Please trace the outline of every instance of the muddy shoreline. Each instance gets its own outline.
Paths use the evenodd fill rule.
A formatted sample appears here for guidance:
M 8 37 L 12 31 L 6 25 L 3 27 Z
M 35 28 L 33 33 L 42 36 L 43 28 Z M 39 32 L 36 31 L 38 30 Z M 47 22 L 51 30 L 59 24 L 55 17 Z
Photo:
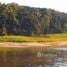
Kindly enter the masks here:
M 2 42 L 0 43 L 0 47 L 26 47 L 30 46 L 35 47 L 51 47 L 58 46 L 56 47 L 63 46 L 67 46 L 67 41 L 62 41 L 58 42 L 52 42 L 46 43 L 42 42 L 44 43 L 34 42 Z

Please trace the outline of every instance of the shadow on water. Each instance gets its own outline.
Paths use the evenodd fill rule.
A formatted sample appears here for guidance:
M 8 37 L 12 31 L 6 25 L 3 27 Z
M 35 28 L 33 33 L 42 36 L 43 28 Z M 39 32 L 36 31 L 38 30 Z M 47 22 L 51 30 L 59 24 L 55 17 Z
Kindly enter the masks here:
M 56 48 L 52 48 L 38 47 L 25 47 L 19 48 L 21 47 L 17 48 L 11 48 L 7 47 L 9 48 L 5 47 L 1 47 L 3 48 L 0 48 L 0 66 L 3 67 L 67 67 L 67 51 L 65 47 L 65 51 L 63 48 L 63 50 L 58 48 L 54 49 Z

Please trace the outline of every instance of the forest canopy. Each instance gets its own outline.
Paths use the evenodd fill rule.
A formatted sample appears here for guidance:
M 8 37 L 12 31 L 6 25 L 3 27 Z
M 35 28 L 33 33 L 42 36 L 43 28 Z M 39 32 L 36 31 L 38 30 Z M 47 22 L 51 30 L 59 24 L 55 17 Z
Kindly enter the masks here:
M 25 35 L 30 36 L 39 35 L 37 36 L 44 35 L 50 33 L 67 33 L 67 14 L 65 13 L 56 11 L 51 9 L 43 8 L 37 8 L 25 6 L 21 6 L 15 3 L 7 4 L 1 4 L 0 2 L 0 35 Z

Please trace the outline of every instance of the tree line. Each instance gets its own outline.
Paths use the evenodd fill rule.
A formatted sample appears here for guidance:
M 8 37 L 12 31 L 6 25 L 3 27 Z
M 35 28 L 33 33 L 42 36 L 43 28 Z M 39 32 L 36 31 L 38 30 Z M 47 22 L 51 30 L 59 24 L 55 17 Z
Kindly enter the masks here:
M 37 8 L 25 6 L 22 6 L 15 3 L 7 4 L 1 4 L 0 2 L 0 35 L 26 35 L 30 36 L 39 35 L 37 36 L 44 35 L 50 33 L 66 33 L 67 31 L 67 14 L 65 13 L 56 11 L 51 9 L 43 8 Z

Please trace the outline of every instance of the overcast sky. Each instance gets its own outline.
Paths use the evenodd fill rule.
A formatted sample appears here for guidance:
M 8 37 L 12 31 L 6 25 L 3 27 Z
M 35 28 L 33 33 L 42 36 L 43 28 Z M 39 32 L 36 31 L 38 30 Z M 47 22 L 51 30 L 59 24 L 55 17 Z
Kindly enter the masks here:
M 67 0 L 0 0 L 1 3 L 9 3 L 13 2 L 17 3 L 21 5 L 24 5 L 34 7 L 39 7 L 42 8 L 40 7 L 45 8 L 51 8 L 62 12 L 66 12 L 67 14 Z

